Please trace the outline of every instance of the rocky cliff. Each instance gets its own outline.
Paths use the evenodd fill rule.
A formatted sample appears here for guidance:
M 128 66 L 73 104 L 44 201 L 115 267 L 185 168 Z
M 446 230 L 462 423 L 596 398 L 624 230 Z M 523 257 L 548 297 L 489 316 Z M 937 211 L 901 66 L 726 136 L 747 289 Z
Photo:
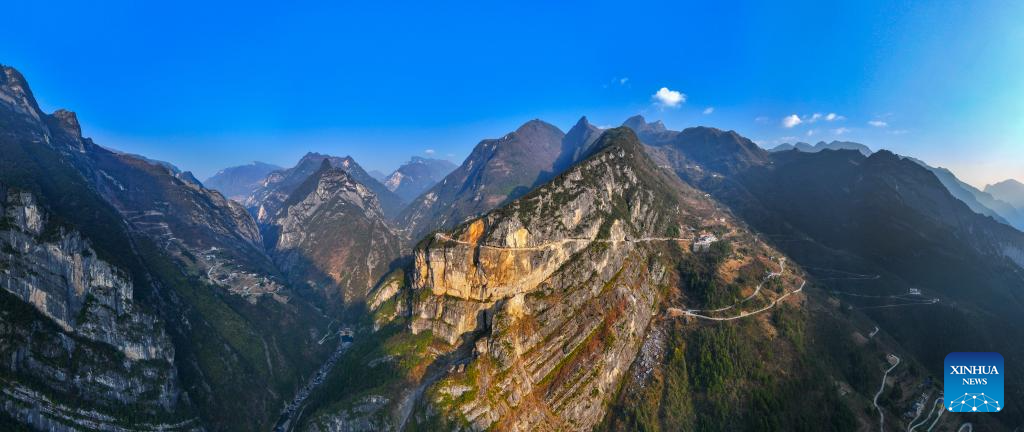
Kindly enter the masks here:
M 325 159 L 320 169 L 299 186 L 275 213 L 264 219 L 268 245 L 277 264 L 295 284 L 306 284 L 326 297 L 342 304 L 364 299 L 367 293 L 389 269 L 391 262 L 399 256 L 399 239 L 388 226 L 375 194 L 362 184 L 356 181 L 343 169 L 335 168 Z
M 410 427 L 482 430 L 591 430 L 601 423 L 627 372 L 633 368 L 655 319 L 672 319 L 662 304 L 668 295 L 697 309 L 707 304 L 706 293 L 674 289 L 680 278 L 677 260 L 695 256 L 692 244 L 699 232 L 714 230 L 736 246 L 723 271 L 733 281 L 736 269 L 769 261 L 774 252 L 752 240 L 752 236 L 699 192 L 683 184 L 669 172 L 658 168 L 647 156 L 632 131 L 623 128 L 606 131 L 580 163 L 522 197 L 448 231 L 439 232 L 419 243 L 406 289 L 381 289 L 407 308 L 407 318 L 397 318 L 407 331 L 387 338 L 383 345 L 410 338 L 426 337 L 428 341 L 391 354 L 392 361 L 410 365 L 404 377 L 409 392 L 387 393 L 388 384 L 366 390 L 385 399 L 372 407 L 357 401 L 335 403 L 333 409 L 325 407 L 307 421 L 313 430 L 351 430 Z M 797 289 L 794 274 L 785 272 L 783 290 L 758 293 L 756 277 L 735 282 L 736 290 L 751 295 L 750 309 L 782 300 L 783 293 Z M 379 360 L 358 365 L 369 373 L 382 367 Z
M 282 404 L 328 354 L 331 347 L 316 345 L 317 329 L 327 322 L 308 303 L 289 294 L 264 247 L 257 225 L 244 208 L 205 188 L 189 174 L 141 158 L 107 150 L 83 136 L 76 116 L 69 111 L 41 112 L 22 76 L 5 66 L 0 79 L 0 186 L 4 217 L 0 231 L 3 242 L 3 331 L 4 367 L 6 415 L 44 429 L 63 430 L 184 429 L 247 430 L 268 428 Z
M 183 415 L 189 403 L 183 401 L 174 366 L 174 347 L 155 316 L 141 309 L 134 298 L 135 285 L 127 272 L 103 260 L 80 233 L 56 226 L 31 193 L 7 188 L 0 184 L 0 285 L 4 290 L 0 312 L 0 354 L 11 360 L 2 364 L 4 389 L 0 395 L 0 404 L 10 416 L 40 429 L 69 430 L 84 428 L 103 430 L 124 430 L 134 427 L 158 427 L 161 418 L 169 420 L 164 426 L 171 430 L 187 430 L 198 426 L 197 419 Z M 146 419 L 135 425 L 127 413 L 128 407 L 135 407 Z M 92 406 L 84 410 L 76 398 L 90 401 Z

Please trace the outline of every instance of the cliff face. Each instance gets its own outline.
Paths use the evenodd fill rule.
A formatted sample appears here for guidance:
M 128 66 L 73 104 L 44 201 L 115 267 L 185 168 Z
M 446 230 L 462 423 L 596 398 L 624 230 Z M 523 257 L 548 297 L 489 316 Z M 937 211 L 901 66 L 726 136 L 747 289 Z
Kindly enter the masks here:
M 419 415 L 429 419 L 433 411 L 446 421 L 469 424 L 474 429 L 532 430 L 551 429 L 591 430 L 603 417 L 606 405 L 635 358 L 667 283 L 671 264 L 658 256 L 684 250 L 686 241 L 676 233 L 692 209 L 707 210 L 707 204 L 683 207 L 687 199 L 674 192 L 683 186 L 657 170 L 644 154 L 632 132 L 613 129 L 598 141 L 595 153 L 551 182 L 504 207 L 448 233 L 439 234 L 416 253 L 416 270 L 412 278 L 413 301 L 410 329 L 413 333 L 427 331 L 451 344 L 466 343 L 474 348 L 462 367 L 433 383 L 426 392 L 426 406 Z
M 276 263 L 295 284 L 307 284 L 328 298 L 347 303 L 364 299 L 369 290 L 387 271 L 392 260 L 399 256 L 399 240 L 387 225 L 375 194 L 344 171 L 325 162 L 320 170 L 309 177 L 305 183 L 297 188 L 276 214 L 265 219 L 268 242 Z
M 396 289 L 390 279 L 373 294 L 377 319 L 403 325 L 405 333 L 389 336 L 380 345 L 398 345 L 398 341 L 424 337 L 432 343 L 409 346 L 388 356 L 400 365 L 409 365 L 399 384 L 380 384 L 365 391 L 384 399 L 372 407 L 363 401 L 348 401 L 314 414 L 309 422 L 313 430 L 358 430 L 363 427 L 391 428 L 412 427 L 481 430 L 592 430 L 602 421 L 627 372 L 634 369 L 656 320 L 675 319 L 684 313 L 667 314 L 665 299 L 699 308 L 707 303 L 703 293 L 678 288 L 680 260 L 695 259 L 691 244 L 698 233 L 714 229 L 738 247 L 721 271 L 728 280 L 737 280 L 736 269 L 768 262 L 773 254 L 700 193 L 680 182 L 673 174 L 656 167 L 632 132 L 623 128 L 604 132 L 581 162 L 526 195 L 450 231 L 439 232 L 419 243 L 405 289 Z M 756 293 L 754 279 L 734 283 L 761 304 L 780 296 L 780 291 Z M 381 368 L 379 358 L 356 366 L 370 375 Z M 792 272 L 786 274 L 786 286 L 794 283 Z
M 330 350 L 315 344 L 322 316 L 305 302 L 290 295 L 264 248 L 258 227 L 244 208 L 205 188 L 188 173 L 130 155 L 110 151 L 83 137 L 76 116 L 69 111 L 41 112 L 21 74 L 4 66 L 0 75 L 0 183 L 0 251 L 2 294 L 2 349 L 5 384 L 1 409 L 19 421 L 52 430 L 133 430 L 150 428 L 239 430 L 268 429 L 278 406 Z
M 133 404 L 151 418 L 172 418 L 183 406 L 173 361 L 175 350 L 156 317 L 140 309 L 133 297 L 134 283 L 126 272 L 101 259 L 80 233 L 55 226 L 30 192 L 12 190 L 0 185 L 0 285 L 4 290 L 0 312 L 0 355 L 10 360 L 2 365 L 4 387 L 0 400 L 11 416 L 41 429 L 86 428 L 112 430 L 127 426 L 126 418 L 110 415 L 117 411 L 80 409 L 75 397 L 106 407 Z M 177 423 L 172 429 L 187 429 L 195 425 L 194 419 Z

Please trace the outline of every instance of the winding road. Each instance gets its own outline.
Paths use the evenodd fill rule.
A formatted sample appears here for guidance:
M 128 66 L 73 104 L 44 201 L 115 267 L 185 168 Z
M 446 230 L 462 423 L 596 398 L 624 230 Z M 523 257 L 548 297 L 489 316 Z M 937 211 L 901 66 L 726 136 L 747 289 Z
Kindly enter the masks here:
M 448 242 L 488 249 L 518 251 L 534 251 L 543 250 L 564 245 L 568 243 L 587 242 L 614 243 L 639 243 L 650 242 L 673 241 L 691 241 L 692 239 L 685 238 L 665 237 L 645 237 L 633 239 L 607 239 L 585 238 L 567 238 L 556 241 L 541 244 L 533 246 L 497 246 L 480 243 L 476 243 L 455 239 L 444 233 L 435 233 L 435 238 Z
M 889 354 L 895 359 L 895 363 L 889 368 L 885 372 L 882 379 L 881 385 L 879 390 L 874 397 L 873 402 L 874 408 L 879 412 L 880 420 L 879 418 L 880 431 L 884 432 L 884 411 L 879 407 L 878 403 L 878 399 L 881 394 L 884 390 L 887 377 L 890 372 L 898 366 L 900 362 L 900 358 L 893 354 Z
M 792 294 L 801 292 L 807 281 L 803 281 L 798 289 L 789 292 L 773 300 L 771 304 L 755 311 L 749 312 L 743 312 L 739 315 L 731 317 L 712 317 L 691 312 L 692 311 L 682 311 L 685 315 L 708 320 L 719 321 L 729 321 L 747 317 L 772 309 L 781 301 Z
M 924 419 L 920 423 L 914 424 L 920 414 L 916 417 L 910 422 L 910 427 L 908 428 L 908 432 L 913 432 L 917 428 L 926 424 L 931 417 L 933 415 L 940 410 L 944 409 L 944 400 L 941 396 L 940 398 L 936 399 L 934 403 L 934 407 Z

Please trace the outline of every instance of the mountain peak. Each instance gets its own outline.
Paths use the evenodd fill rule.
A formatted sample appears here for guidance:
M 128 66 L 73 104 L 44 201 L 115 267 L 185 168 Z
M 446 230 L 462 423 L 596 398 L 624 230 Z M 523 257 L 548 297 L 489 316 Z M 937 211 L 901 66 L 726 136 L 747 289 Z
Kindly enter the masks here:
M 645 118 L 641 115 L 637 114 L 628 118 L 624 121 L 622 125 L 630 128 L 636 130 L 646 127 L 647 123 Z
M 642 156 L 646 154 L 640 141 L 636 134 L 631 128 L 625 126 L 621 126 L 616 128 L 605 130 L 593 145 L 589 153 L 585 154 L 581 159 L 585 159 L 603 151 L 610 151 L 621 150 L 627 155 L 637 156 L 638 155 Z
M 79 121 L 76 114 L 71 111 L 63 109 L 58 109 L 51 115 L 57 120 L 60 127 L 74 136 L 81 137 L 81 129 Z
M 1012 178 L 1005 180 L 986 186 L 989 187 L 993 187 L 1002 186 L 1011 187 L 1024 188 L 1024 184 L 1017 180 Z
M 522 125 L 514 131 L 515 134 L 522 135 L 532 135 L 536 133 L 552 132 L 556 131 L 560 134 L 562 133 L 560 129 L 551 124 L 539 119 L 532 119 Z
M 638 133 L 653 133 L 664 132 L 668 130 L 662 120 L 657 120 L 653 122 L 647 122 L 645 118 L 641 115 L 637 114 L 629 118 L 623 122 L 622 126 L 628 127 Z
M 1019 209 L 1024 209 L 1024 183 L 1014 179 L 1008 179 L 997 183 L 985 186 L 984 191 L 990 194 L 996 198 L 1009 204 Z
M 27 81 L 21 73 L 12 67 L 4 65 L 0 65 L 2 72 L 0 75 L 0 95 L 6 95 L 9 97 L 3 99 L 10 99 L 18 108 L 26 113 L 39 119 L 39 114 L 40 110 Z

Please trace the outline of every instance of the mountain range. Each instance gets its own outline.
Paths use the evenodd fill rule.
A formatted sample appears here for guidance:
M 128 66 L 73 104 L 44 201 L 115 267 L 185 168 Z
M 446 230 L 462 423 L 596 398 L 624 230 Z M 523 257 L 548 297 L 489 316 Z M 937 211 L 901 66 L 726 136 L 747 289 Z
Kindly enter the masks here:
M 986 193 L 990 194 L 995 198 L 1003 201 L 1019 209 L 1024 209 L 1024 184 L 1016 180 L 1010 179 L 992 185 L 988 185 L 983 189 Z
M 677 131 L 635 115 L 616 128 L 600 129 L 583 117 L 567 132 L 536 119 L 499 138 L 481 140 L 461 165 L 415 157 L 381 182 L 351 158 L 309 152 L 289 169 L 260 164 L 225 169 L 204 182 L 170 165 L 106 149 L 84 136 L 72 111 L 42 112 L 20 72 L 5 66 L 0 77 L 0 337 L 0 427 L 12 430 L 422 430 L 875 430 L 958 426 L 941 414 L 943 358 L 951 351 L 1000 351 L 1012 371 L 1023 366 L 1024 233 L 1015 228 L 1023 185 L 1005 182 L 979 190 L 915 159 L 845 141 L 767 150 L 736 132 L 698 126 Z M 1007 373 L 1007 398 L 1001 415 L 971 418 L 977 429 L 1008 430 L 1024 424 L 1023 379 Z
M 792 150 L 797 150 L 802 152 L 815 153 L 826 149 L 833 150 L 855 150 L 866 156 L 872 155 L 872 150 L 866 145 L 854 142 L 840 141 L 835 140 L 827 143 L 822 140 L 813 145 L 803 142 L 798 142 L 794 144 L 784 143 L 777 146 L 769 150 L 771 152 L 776 152 Z
M 949 192 L 975 212 L 992 218 L 1000 222 L 1024 231 L 1024 201 L 1019 201 L 1019 197 L 1024 196 L 1024 186 L 1018 187 L 1017 195 L 1013 194 L 1015 180 L 1008 180 L 999 184 L 1007 193 L 998 197 L 989 189 L 998 191 L 1000 186 L 990 185 L 983 191 L 960 180 L 949 169 L 933 167 L 918 159 L 910 157 L 904 157 L 932 172 Z M 871 156 L 873 152 L 868 146 L 859 143 L 834 141 L 828 144 L 822 141 L 813 146 L 805 143 L 783 144 L 775 147 L 769 151 L 774 153 L 795 150 L 802 152 L 811 153 L 819 152 L 823 150 L 853 150 L 857 151 L 866 157 Z M 1018 197 L 1017 205 L 1012 203 L 1014 195 Z
M 206 187 L 219 191 L 229 198 L 238 201 L 242 200 L 253 192 L 260 186 L 260 182 L 269 174 L 282 168 L 276 165 L 255 161 L 249 164 L 222 169 L 202 182 Z

